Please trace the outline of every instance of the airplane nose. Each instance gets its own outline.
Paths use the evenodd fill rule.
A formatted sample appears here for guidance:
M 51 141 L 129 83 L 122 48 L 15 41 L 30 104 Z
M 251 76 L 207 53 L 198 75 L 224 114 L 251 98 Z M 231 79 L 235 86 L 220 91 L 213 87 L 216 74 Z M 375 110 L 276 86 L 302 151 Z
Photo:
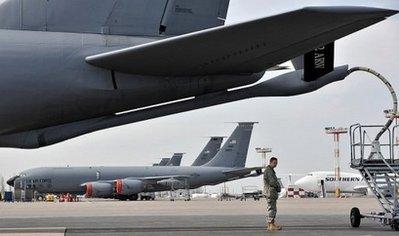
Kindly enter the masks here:
M 303 186 L 304 180 L 302 179 L 297 180 L 294 184 L 295 185 L 300 187 Z
M 18 176 L 14 176 L 8 180 L 7 181 L 6 183 L 10 186 L 14 187 L 15 180 L 20 177 Z

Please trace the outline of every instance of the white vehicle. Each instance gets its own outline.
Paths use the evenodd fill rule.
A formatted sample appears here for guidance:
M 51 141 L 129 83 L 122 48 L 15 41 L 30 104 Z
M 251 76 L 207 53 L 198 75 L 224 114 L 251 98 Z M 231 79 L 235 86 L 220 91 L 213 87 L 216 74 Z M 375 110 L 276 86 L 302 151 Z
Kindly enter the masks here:
M 206 199 L 211 198 L 211 194 L 205 193 L 193 193 L 191 196 L 192 199 Z
M 316 172 L 311 172 L 306 175 L 295 182 L 295 185 L 303 189 L 307 192 L 323 192 L 323 188 L 326 193 L 335 193 L 335 173 L 332 171 L 314 171 Z M 341 172 L 340 175 L 339 186 L 342 193 L 360 193 L 367 194 L 368 191 L 367 186 L 363 179 L 362 175 L 355 173 L 349 173 Z

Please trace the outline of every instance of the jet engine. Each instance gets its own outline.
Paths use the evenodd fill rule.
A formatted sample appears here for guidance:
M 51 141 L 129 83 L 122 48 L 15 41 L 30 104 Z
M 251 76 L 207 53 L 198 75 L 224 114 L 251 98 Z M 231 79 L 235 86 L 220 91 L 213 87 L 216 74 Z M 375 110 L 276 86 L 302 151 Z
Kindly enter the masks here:
M 144 186 L 145 186 L 143 182 L 139 180 L 123 179 L 119 179 L 115 181 L 115 193 L 119 195 L 123 195 L 125 196 L 132 195 L 140 193 L 144 191 Z
M 91 182 L 83 185 L 86 189 L 85 196 L 87 198 L 108 198 L 112 197 L 113 192 L 113 188 L 112 184 L 108 183 L 96 182 Z

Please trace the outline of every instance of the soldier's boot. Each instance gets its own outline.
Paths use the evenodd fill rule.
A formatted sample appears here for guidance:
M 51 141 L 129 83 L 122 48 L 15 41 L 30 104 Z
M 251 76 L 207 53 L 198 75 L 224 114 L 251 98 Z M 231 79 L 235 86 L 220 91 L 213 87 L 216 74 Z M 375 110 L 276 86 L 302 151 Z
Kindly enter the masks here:
M 267 230 L 271 231 L 275 231 L 283 229 L 282 228 L 281 226 L 277 225 L 274 223 L 268 223 L 267 226 Z
M 282 226 L 277 224 L 274 222 L 273 224 L 276 229 L 278 230 L 282 230 Z

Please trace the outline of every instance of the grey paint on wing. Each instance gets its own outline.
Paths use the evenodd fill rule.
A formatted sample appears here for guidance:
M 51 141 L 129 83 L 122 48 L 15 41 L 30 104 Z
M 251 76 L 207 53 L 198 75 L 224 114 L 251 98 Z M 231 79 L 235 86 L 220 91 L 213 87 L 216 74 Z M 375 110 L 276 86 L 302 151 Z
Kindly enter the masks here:
M 209 141 L 199 155 L 195 160 L 192 165 L 193 166 L 201 166 L 209 162 L 216 154 L 220 149 L 224 137 L 211 137 Z

